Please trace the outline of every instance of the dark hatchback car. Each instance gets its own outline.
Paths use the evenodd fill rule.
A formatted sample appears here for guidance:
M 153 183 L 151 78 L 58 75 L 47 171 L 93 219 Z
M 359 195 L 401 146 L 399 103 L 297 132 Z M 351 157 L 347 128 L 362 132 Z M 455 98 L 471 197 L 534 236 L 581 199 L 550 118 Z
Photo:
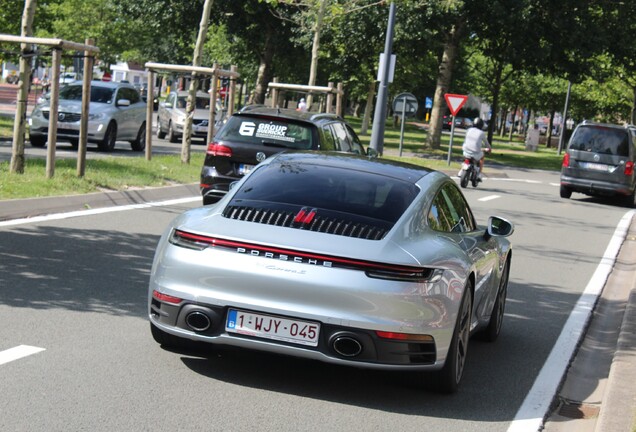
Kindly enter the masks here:
M 563 160 L 561 173 L 560 194 L 561 198 L 570 198 L 573 192 L 577 192 L 592 196 L 608 196 L 617 197 L 624 206 L 633 207 L 635 202 L 636 178 L 634 171 L 634 164 L 636 156 L 636 127 L 597 123 L 583 122 L 575 130 L 569 142 L 568 148 Z
M 212 142 L 208 144 L 204 163 L 201 174 L 201 189 L 204 205 L 216 202 L 226 194 L 231 183 L 239 180 L 260 162 L 277 153 L 287 150 L 339 151 L 360 154 L 366 153 L 358 137 L 349 125 L 341 118 L 333 114 L 304 112 L 286 109 L 271 108 L 260 106 L 250 106 L 234 114 L 217 133 Z

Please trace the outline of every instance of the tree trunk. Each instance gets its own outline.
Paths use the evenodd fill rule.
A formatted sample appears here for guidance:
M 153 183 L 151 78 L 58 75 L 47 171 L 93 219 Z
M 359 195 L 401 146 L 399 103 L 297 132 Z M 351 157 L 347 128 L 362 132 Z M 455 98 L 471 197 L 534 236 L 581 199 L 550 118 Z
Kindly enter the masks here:
M 370 83 L 367 96 L 367 100 L 360 132 L 363 135 L 367 135 L 371 117 L 371 113 L 373 109 L 373 105 L 375 94 L 375 79 L 372 79 Z
M 310 86 L 314 86 L 316 82 L 317 72 L 320 41 L 320 36 L 325 10 L 328 0 L 322 0 L 316 19 L 316 22 L 314 30 L 314 35 L 312 47 L 312 55 L 310 69 L 310 73 L 308 85 Z M 306 103 L 308 112 L 310 110 L 313 100 L 313 95 L 309 92 Z
M 508 136 L 509 141 L 512 141 L 513 133 L 514 127 L 515 129 L 516 113 L 518 109 L 518 106 L 515 106 L 512 112 L 511 119 L 511 125 Z
M 491 111 L 496 117 L 497 110 L 499 109 L 498 105 L 498 101 L 502 83 L 503 68 L 503 64 L 498 64 L 494 76 L 494 81 L 492 89 L 492 98 Z M 494 131 L 496 126 L 495 124 L 496 118 L 490 120 L 488 128 L 488 140 L 492 146 Z
M 441 141 L 443 114 L 446 108 L 444 96 L 448 91 L 452 80 L 452 75 L 455 62 L 459 48 L 463 27 L 463 19 L 459 19 L 451 28 L 447 35 L 441 62 L 438 67 L 438 74 L 427 140 L 426 144 L 433 149 L 440 149 Z
M 250 101 L 251 104 L 264 104 L 269 81 L 270 81 L 272 72 L 271 69 L 274 53 L 274 49 L 272 33 L 272 29 L 268 26 L 266 28 L 266 33 L 264 36 L 264 44 L 263 49 L 259 57 L 260 60 L 254 92 Z
M 548 128 L 546 132 L 546 147 L 549 148 L 551 147 L 551 142 L 553 126 L 555 111 L 553 111 L 555 110 L 551 111 L 549 123 Z
M 199 81 L 196 72 L 192 72 L 191 77 L 188 94 L 182 139 L 181 162 L 188 164 L 190 163 L 191 147 L 191 138 L 193 120 L 196 103 L 196 92 L 198 88 Z M 200 22 L 199 30 L 193 57 L 193 66 L 197 67 L 201 66 L 203 50 L 209 24 L 209 18 L 213 0 L 205 0 L 204 6 Z
M 31 59 L 21 56 L 19 63 L 19 87 L 15 113 L 10 173 L 24 174 L 25 159 L 24 154 L 25 149 L 26 113 L 27 108 L 26 103 L 30 86 L 31 66 Z M 32 36 L 32 26 L 36 8 L 36 0 L 26 0 L 23 12 L 21 30 L 21 36 L 26 37 Z M 30 48 L 30 44 L 22 43 L 20 46 L 22 53 L 26 53 Z
M 631 124 L 636 124 L 636 87 L 632 87 L 633 94 L 633 98 L 631 114 Z

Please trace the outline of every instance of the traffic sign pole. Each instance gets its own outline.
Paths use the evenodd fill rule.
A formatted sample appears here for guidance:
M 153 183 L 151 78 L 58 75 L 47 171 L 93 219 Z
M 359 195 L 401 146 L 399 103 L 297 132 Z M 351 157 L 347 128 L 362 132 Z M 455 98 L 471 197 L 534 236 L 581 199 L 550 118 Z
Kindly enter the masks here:
M 450 167 L 453 142 L 454 135 L 455 121 L 455 117 L 453 114 L 451 117 L 451 131 L 449 145 L 447 161 L 447 165 L 449 165 Z
M 454 135 L 455 121 L 455 117 L 461 108 L 466 102 L 468 98 L 468 95 L 445 94 L 445 99 L 449 108 L 451 112 L 451 131 L 447 161 L 447 164 L 450 165 L 451 159 L 452 148 Z

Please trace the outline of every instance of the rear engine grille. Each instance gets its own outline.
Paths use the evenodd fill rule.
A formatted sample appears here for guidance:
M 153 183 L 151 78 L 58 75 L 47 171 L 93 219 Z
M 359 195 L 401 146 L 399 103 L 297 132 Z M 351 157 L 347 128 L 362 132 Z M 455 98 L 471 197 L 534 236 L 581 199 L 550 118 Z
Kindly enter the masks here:
M 317 215 L 308 223 L 298 222 L 296 217 L 298 213 L 297 211 L 264 209 L 245 206 L 229 206 L 224 210 L 223 215 L 228 218 L 238 220 L 285 227 L 301 229 L 349 237 L 372 240 L 380 240 L 385 236 L 388 230 L 384 227 L 335 217 L 329 217 Z

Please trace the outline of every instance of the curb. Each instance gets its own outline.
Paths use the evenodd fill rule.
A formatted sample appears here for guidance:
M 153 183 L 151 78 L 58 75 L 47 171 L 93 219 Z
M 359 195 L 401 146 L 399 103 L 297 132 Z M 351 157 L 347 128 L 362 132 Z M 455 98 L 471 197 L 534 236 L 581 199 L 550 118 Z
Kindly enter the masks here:
M 632 286 L 621 326 L 616 348 L 611 367 L 599 417 L 596 423 L 595 431 L 602 432 L 608 431 L 625 432 L 632 432 L 636 426 L 636 398 L 633 385 L 636 379 L 636 274 L 632 281 Z M 632 223 L 631 227 L 624 244 L 628 257 L 625 261 L 634 273 L 634 251 L 636 251 L 636 223 Z

